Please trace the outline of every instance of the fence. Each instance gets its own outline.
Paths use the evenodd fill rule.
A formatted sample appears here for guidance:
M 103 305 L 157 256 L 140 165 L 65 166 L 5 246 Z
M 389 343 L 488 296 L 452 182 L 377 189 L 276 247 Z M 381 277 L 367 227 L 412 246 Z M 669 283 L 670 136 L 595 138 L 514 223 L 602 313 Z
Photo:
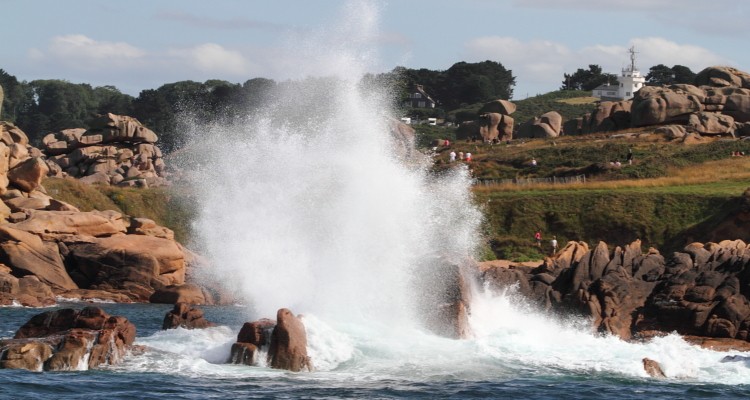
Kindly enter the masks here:
M 496 179 L 498 180 L 482 179 L 477 179 L 475 184 L 486 186 L 507 184 L 526 185 L 542 183 L 553 184 L 585 183 L 586 179 L 585 175 L 576 175 L 578 176 L 564 177 L 534 178 Z

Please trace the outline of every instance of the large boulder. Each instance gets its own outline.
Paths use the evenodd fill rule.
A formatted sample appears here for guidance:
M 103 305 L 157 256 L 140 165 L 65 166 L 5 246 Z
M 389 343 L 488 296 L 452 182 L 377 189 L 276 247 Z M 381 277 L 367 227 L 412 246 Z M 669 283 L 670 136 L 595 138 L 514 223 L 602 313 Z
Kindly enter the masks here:
M 703 90 L 691 85 L 672 85 L 667 87 L 647 86 L 637 91 L 632 101 L 631 114 L 631 122 L 634 127 L 668 123 L 686 123 L 692 113 L 704 110 L 703 101 L 705 97 Z
M 8 178 L 11 184 L 26 192 L 31 192 L 41 185 L 41 180 L 46 176 L 49 171 L 49 168 L 44 160 L 39 157 L 32 157 L 8 171 Z
M 540 117 L 531 119 L 520 127 L 516 136 L 519 138 L 554 138 L 559 136 L 562 129 L 562 116 L 555 111 L 551 111 L 544 114 Z
M 289 370 L 294 372 L 298 372 L 304 370 L 312 371 L 312 364 L 310 359 L 307 354 L 307 338 L 304 325 L 300 319 L 292 313 L 289 309 L 284 308 L 277 311 L 277 324 L 274 328 L 272 333 L 270 346 L 268 354 L 269 364 L 272 368 Z
M 601 101 L 587 119 L 585 125 L 582 120 L 581 127 L 582 133 L 605 132 L 618 130 L 628 128 L 631 123 L 631 113 L 632 101 L 620 101 L 616 102 L 610 101 Z M 565 131 L 567 135 L 567 127 Z
M 71 275 L 81 287 L 94 289 L 124 291 L 130 294 L 137 301 L 147 301 L 157 288 L 183 284 L 185 277 L 185 255 L 180 246 L 174 241 L 156 237 L 140 235 L 115 235 L 110 237 L 92 238 L 83 241 L 75 237 L 66 242 Z
M 697 74 L 694 81 L 697 86 L 728 87 L 737 87 L 750 89 L 750 74 L 728 66 L 712 66 L 704 69 Z
M 698 112 L 690 115 L 687 125 L 689 128 L 702 135 L 734 135 L 734 126 L 735 122 L 733 117 L 713 112 Z
M 98 116 L 89 122 L 91 129 L 87 132 L 82 137 L 88 136 L 101 135 L 101 141 L 105 143 L 120 141 L 155 143 L 158 139 L 155 133 L 141 124 L 138 120 L 132 117 L 116 115 L 111 113 Z
M 34 275 L 41 281 L 55 289 L 62 290 L 77 289 L 78 287 L 68 274 L 61 258 L 58 247 L 55 243 L 44 242 L 36 235 L 20 230 L 12 228 L 8 225 L 0 225 L 0 260 L 12 268 L 14 275 L 22 276 L 27 275 Z
M 507 100 L 498 99 L 484 104 L 482 108 L 478 112 L 479 114 L 492 113 L 496 113 L 508 116 L 513 113 L 516 109 L 516 105 L 513 103 Z

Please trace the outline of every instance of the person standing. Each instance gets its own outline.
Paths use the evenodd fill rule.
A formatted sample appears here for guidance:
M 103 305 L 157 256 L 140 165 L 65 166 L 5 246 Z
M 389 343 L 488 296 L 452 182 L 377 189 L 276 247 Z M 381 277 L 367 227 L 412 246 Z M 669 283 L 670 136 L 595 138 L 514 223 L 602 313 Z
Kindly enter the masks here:
M 451 151 L 449 154 L 449 160 L 451 163 L 455 162 L 456 158 L 456 154 L 455 151 Z
M 632 147 L 628 149 L 627 159 L 626 157 L 626 159 L 629 165 L 632 165 L 633 157 Z
M 556 236 L 553 235 L 553 237 L 551 241 L 552 252 L 553 256 L 557 251 L 558 249 L 558 243 L 556 239 Z
M 465 157 L 466 161 L 467 162 L 471 162 L 471 160 L 472 154 L 469 152 L 467 152 Z
M 542 238 L 540 230 L 537 230 L 534 235 L 535 241 L 536 239 L 537 247 L 541 248 L 541 244 Z

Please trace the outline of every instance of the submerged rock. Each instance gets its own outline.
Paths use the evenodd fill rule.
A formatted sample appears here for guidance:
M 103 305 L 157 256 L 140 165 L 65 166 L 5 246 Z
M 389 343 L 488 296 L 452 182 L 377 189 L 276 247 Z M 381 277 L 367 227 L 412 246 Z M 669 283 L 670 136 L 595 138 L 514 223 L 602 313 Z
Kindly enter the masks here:
M 187 303 L 180 302 L 175 305 L 173 309 L 165 315 L 162 327 L 163 330 L 170 329 L 174 329 L 180 327 L 188 329 L 200 329 L 215 326 L 215 324 L 205 319 L 202 310 L 192 307 Z
M 666 376 L 663 371 L 659 363 L 655 361 L 648 358 L 642 358 L 644 369 L 650 376 L 660 378 L 665 378 Z

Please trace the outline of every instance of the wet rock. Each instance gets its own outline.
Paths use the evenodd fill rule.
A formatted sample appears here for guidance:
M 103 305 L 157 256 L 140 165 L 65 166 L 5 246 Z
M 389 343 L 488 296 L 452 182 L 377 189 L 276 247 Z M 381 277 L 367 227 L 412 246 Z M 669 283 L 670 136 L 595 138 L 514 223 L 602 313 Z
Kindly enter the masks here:
M 658 378 L 665 378 L 666 376 L 663 371 L 659 363 L 655 361 L 648 358 L 643 358 L 642 362 L 644 369 L 648 375 Z
M 165 316 L 162 327 L 163 330 L 170 329 L 174 329 L 178 327 L 189 329 L 200 329 L 215 326 L 215 324 L 206 320 L 202 310 L 191 307 L 189 303 L 180 303 L 175 304 L 174 308 L 169 312 Z
M 312 371 L 312 363 L 307 354 L 307 339 L 304 325 L 301 320 L 297 317 L 288 309 L 283 308 L 278 310 L 277 315 L 277 324 L 273 330 L 271 340 L 268 356 L 269 360 L 269 364 L 272 368 L 289 370 L 295 372 L 304 371 L 302 370 Z
M 102 364 L 114 365 L 122 360 L 127 350 L 134 342 L 136 333 L 135 326 L 122 316 L 110 316 L 97 307 L 88 307 L 79 311 L 72 309 L 63 309 L 47 312 L 34 316 L 16 332 L 14 339 L 0 340 L 0 353 L 4 354 L 0 366 L 4 368 L 21 368 L 38 371 L 44 370 L 49 371 L 83 370 L 97 367 Z

